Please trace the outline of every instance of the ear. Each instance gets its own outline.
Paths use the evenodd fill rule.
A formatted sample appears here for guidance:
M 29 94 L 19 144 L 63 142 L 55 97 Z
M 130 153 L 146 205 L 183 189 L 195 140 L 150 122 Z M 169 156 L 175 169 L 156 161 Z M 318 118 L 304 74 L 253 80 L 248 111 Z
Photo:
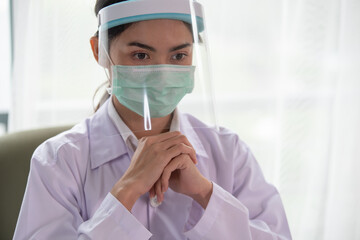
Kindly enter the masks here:
M 90 38 L 90 42 L 93 53 L 93 55 L 97 62 L 98 62 L 99 58 L 98 40 L 98 37 L 96 36 L 94 36 Z

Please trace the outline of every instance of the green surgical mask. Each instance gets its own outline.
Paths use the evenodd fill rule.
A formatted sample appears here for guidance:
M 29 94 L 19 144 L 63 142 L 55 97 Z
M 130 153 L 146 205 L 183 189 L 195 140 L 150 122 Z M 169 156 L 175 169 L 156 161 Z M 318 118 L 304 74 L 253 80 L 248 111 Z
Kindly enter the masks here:
M 187 93 L 191 93 L 194 87 L 194 76 L 195 66 L 174 65 L 156 65 L 134 66 L 112 65 L 112 94 L 115 95 L 120 103 L 129 109 L 144 117 L 144 115 L 148 115 L 152 118 L 164 117 L 173 112 L 180 101 Z

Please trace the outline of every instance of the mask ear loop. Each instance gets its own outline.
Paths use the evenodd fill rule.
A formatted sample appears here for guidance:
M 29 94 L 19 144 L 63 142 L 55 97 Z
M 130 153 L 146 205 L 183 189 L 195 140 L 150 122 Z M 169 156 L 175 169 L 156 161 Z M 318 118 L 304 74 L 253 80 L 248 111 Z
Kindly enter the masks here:
M 108 69 L 104 67 L 104 70 L 108 80 L 110 83 L 110 87 L 106 89 L 109 95 L 113 94 L 112 93 L 112 87 L 113 85 L 110 78 L 110 74 Z M 102 43 L 101 46 L 103 49 L 103 50 L 111 65 L 110 64 L 110 68 L 115 65 L 111 59 L 104 45 Z

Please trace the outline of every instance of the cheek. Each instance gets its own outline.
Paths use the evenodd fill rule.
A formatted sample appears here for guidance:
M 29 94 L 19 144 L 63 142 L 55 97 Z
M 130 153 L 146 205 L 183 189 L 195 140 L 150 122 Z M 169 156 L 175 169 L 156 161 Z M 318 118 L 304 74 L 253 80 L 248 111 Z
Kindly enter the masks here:
M 184 65 L 192 65 L 192 58 L 188 58 L 184 63 Z

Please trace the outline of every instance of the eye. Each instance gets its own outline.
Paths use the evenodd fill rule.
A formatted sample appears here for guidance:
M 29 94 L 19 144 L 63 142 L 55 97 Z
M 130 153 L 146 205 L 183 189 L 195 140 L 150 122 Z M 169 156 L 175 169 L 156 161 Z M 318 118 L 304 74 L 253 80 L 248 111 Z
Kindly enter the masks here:
M 172 60 L 180 61 L 184 59 L 187 55 L 188 54 L 182 53 L 178 53 L 172 56 Z
M 136 53 L 133 55 L 136 59 L 141 60 L 149 59 L 149 55 L 145 53 Z

